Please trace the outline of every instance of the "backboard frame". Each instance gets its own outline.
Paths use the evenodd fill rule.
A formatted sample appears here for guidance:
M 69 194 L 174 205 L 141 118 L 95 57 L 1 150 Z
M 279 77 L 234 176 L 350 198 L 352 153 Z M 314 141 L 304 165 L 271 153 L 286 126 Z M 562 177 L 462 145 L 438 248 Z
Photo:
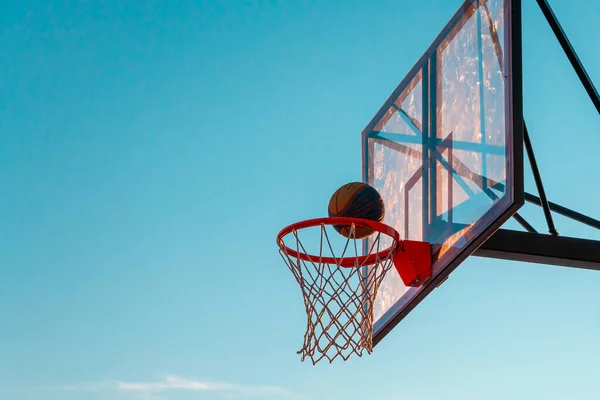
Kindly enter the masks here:
M 407 303 L 392 311 L 394 316 L 388 316 L 386 321 L 375 328 L 373 335 L 373 344 L 376 345 L 427 296 L 447 278 L 467 257 L 471 255 L 511 217 L 515 214 L 524 203 L 523 150 L 523 118 L 522 85 L 521 0 L 504 0 L 506 21 L 505 28 L 506 47 L 504 57 L 508 57 L 509 62 L 505 64 L 509 69 L 506 73 L 507 114 L 510 118 L 506 120 L 506 130 L 513 133 L 506 145 L 507 157 L 511 160 L 506 171 L 507 177 L 512 183 L 512 188 L 507 188 L 506 201 L 502 204 L 497 204 L 490 210 L 491 220 L 480 235 L 470 241 L 467 246 L 459 250 L 453 260 L 440 271 L 436 271 L 432 277 Z M 421 71 L 428 73 L 435 69 L 437 50 L 452 31 L 459 25 L 470 8 L 480 0 L 466 0 L 426 51 L 392 93 L 363 131 L 361 136 L 363 169 L 362 167 L 363 181 L 368 182 L 368 140 L 371 133 L 397 99 Z M 422 81 L 425 87 L 429 79 L 423 76 Z M 423 122 L 427 121 L 428 117 L 424 115 Z M 500 210 L 494 214 L 495 208 Z

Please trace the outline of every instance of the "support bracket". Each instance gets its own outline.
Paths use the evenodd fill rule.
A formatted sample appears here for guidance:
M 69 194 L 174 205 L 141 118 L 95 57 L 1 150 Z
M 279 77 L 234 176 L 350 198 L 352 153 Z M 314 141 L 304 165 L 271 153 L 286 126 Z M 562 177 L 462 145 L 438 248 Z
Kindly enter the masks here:
M 600 271 L 600 241 L 517 231 L 501 229 L 495 232 L 473 255 L 474 256 L 543 264 Z

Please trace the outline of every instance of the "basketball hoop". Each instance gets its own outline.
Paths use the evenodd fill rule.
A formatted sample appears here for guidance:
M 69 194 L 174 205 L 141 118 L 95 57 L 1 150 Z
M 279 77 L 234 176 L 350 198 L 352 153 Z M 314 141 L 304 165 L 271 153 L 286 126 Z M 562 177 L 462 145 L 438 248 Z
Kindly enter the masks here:
M 371 220 L 341 217 L 332 217 L 307 220 L 293 224 L 283 229 L 277 236 L 279 252 L 299 284 L 303 295 L 308 320 L 303 347 L 298 352 L 303 362 L 308 356 L 314 364 L 326 357 L 331 363 L 338 356 L 346 360 L 353 354 L 362 355 L 364 351 L 370 354 L 373 348 L 372 340 L 373 326 L 373 303 L 385 275 L 394 265 L 406 286 L 419 286 L 431 276 L 431 252 L 429 243 L 401 241 L 399 233 L 392 227 Z M 320 241 L 317 254 L 309 254 L 301 240 L 300 233 L 305 232 L 310 228 L 318 229 Z M 357 227 L 374 230 L 363 252 L 363 242 L 354 235 Z M 328 226 L 350 226 L 349 233 L 343 237 L 336 232 L 328 232 Z M 289 237 L 294 243 L 293 248 L 285 244 L 284 240 Z M 332 241 L 328 233 L 332 233 Z

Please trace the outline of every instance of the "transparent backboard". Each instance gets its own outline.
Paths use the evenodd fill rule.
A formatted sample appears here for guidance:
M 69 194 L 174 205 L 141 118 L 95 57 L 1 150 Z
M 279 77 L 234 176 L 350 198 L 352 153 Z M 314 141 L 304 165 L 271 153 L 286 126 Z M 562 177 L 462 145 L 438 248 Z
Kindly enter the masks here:
M 433 245 L 433 277 L 421 288 L 406 288 L 395 271 L 388 273 L 379 291 L 374 309 L 375 326 L 374 343 L 378 342 L 419 302 L 446 278 L 450 272 L 471 254 L 523 204 L 521 67 L 520 62 L 520 2 L 515 0 L 467 0 L 442 32 L 362 133 L 363 153 L 363 179 L 380 191 L 386 206 L 385 223 L 396 228 L 404 239 L 427 241 Z

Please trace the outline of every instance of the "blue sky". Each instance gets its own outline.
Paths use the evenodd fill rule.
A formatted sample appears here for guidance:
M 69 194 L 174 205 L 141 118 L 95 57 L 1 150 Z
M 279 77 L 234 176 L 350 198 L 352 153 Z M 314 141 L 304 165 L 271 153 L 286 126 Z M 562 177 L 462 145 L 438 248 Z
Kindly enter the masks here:
M 461 1 L 150 1 L 4 1 L 0 15 L 0 184 L 0 398 L 15 400 L 75 400 L 157 398 L 176 400 L 236 397 L 266 399 L 595 399 L 600 397 L 596 376 L 600 354 L 600 273 L 476 258 L 467 261 L 367 357 L 333 365 L 301 363 L 295 352 L 301 345 L 304 326 L 303 305 L 295 282 L 276 252 L 275 235 L 288 222 L 325 215 L 328 198 L 338 185 L 360 178 L 360 132 L 454 12 Z M 600 121 L 534 1 L 524 1 L 524 57 L 525 115 L 550 199 L 598 218 L 596 176 Z M 597 86 L 600 81 L 600 58 L 595 27 L 600 19 L 600 4 L 596 0 L 550 1 Z M 600 239 L 600 234 L 557 217 L 558 230 L 566 235 Z M 522 213 L 543 230 L 541 211 L 529 207 Z M 536 192 L 527 174 L 527 191 Z

